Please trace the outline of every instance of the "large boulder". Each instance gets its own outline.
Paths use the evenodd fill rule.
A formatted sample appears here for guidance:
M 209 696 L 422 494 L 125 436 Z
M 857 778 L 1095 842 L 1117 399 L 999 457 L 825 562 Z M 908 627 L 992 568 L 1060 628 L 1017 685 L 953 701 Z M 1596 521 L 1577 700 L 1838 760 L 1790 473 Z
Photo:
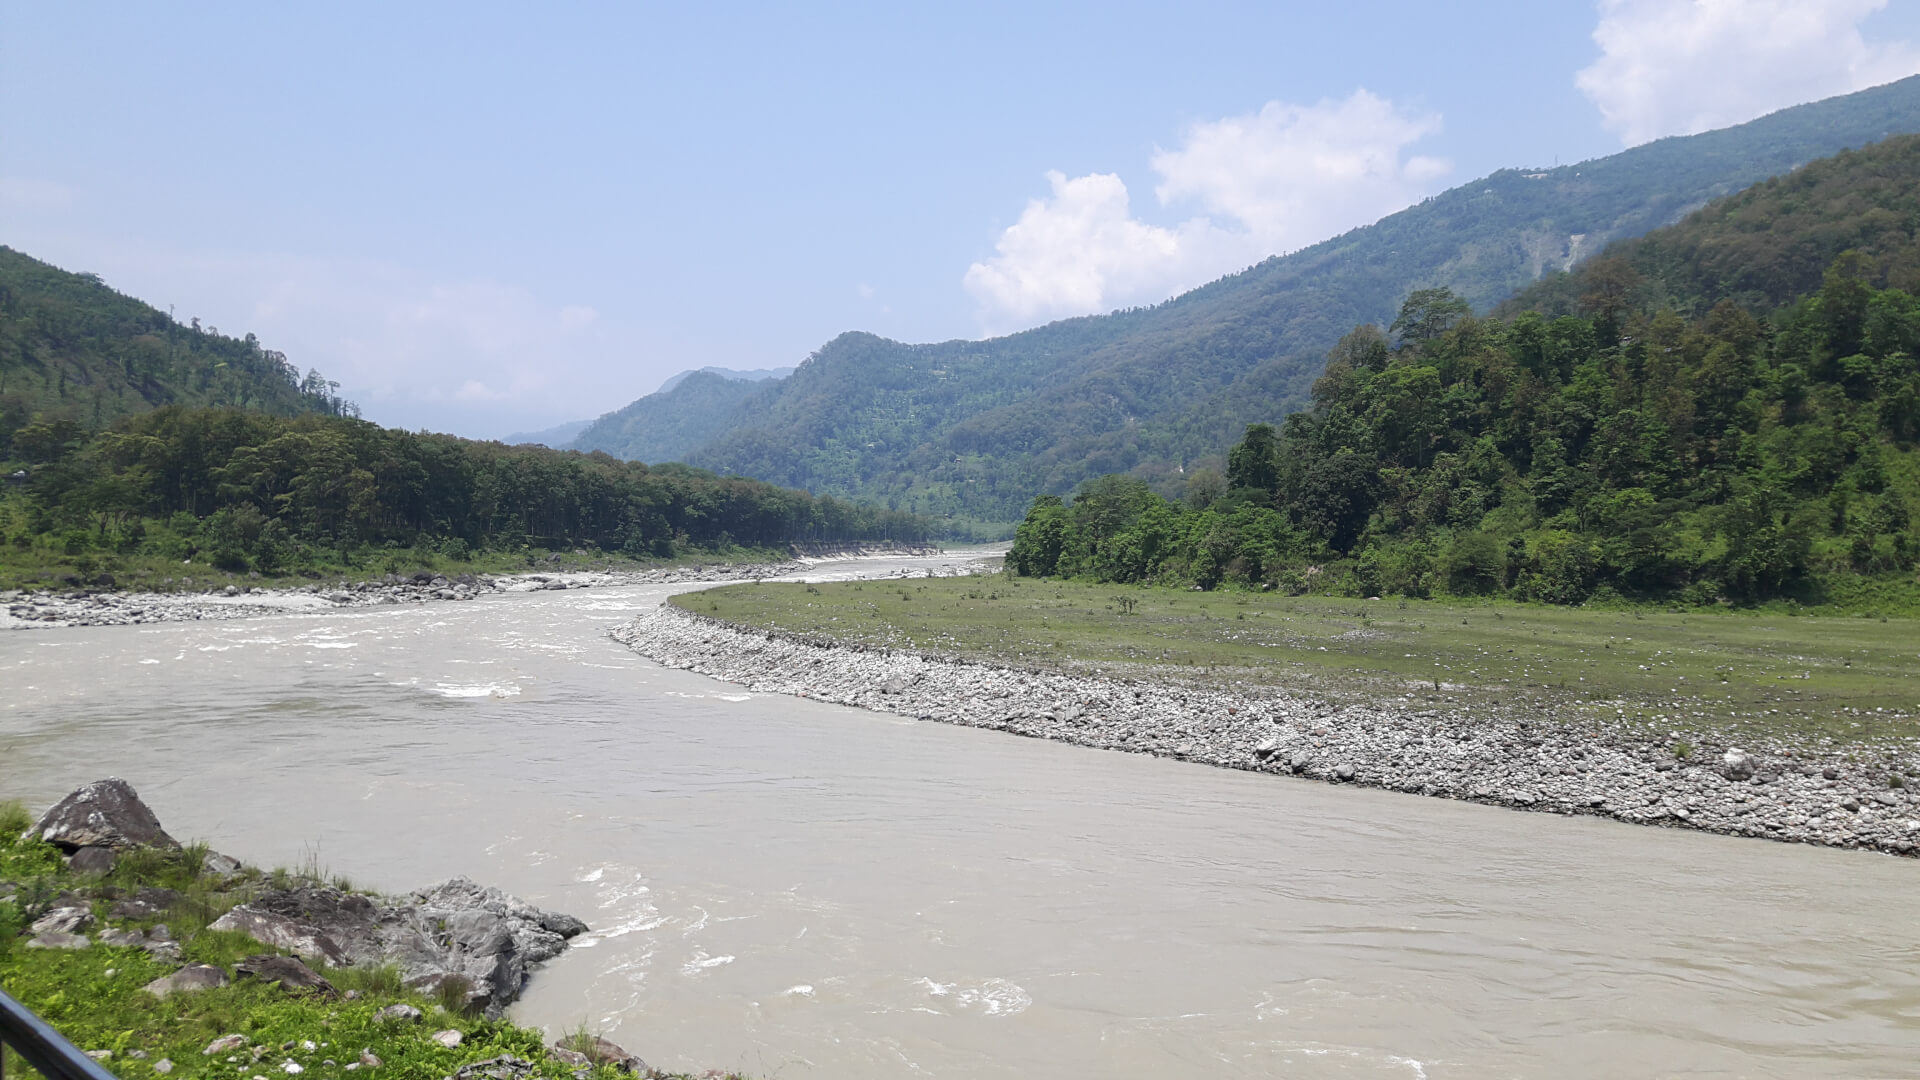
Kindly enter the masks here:
M 156 817 L 127 782 L 115 776 L 75 790 L 46 812 L 24 836 L 54 844 L 70 854 L 84 847 L 97 846 L 115 850 L 137 847 L 180 848 L 179 843 L 164 831 Z
M 378 904 L 370 898 L 315 884 L 269 893 L 231 910 L 211 925 L 213 929 L 241 931 L 268 945 L 294 952 L 307 961 L 326 965 L 396 963 L 406 986 L 430 994 L 457 994 L 467 1005 L 497 1017 L 520 994 L 532 967 L 561 953 L 568 939 L 586 931 L 586 925 L 572 916 L 545 911 L 497 889 L 479 886 L 467 878 L 455 878 L 393 902 Z
M 1753 755 L 1739 748 L 1730 748 L 1723 754 L 1722 765 L 1722 773 L 1728 780 L 1739 781 L 1750 780 L 1755 774 L 1758 762 Z

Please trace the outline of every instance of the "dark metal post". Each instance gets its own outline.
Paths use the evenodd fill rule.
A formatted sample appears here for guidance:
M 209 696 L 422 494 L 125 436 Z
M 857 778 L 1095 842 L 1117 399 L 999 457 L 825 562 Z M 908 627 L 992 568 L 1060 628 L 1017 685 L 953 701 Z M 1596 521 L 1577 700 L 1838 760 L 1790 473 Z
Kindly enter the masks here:
M 111 1072 L 87 1056 L 47 1023 L 0 989 L 0 1042 L 12 1047 L 27 1064 L 39 1071 L 46 1080 L 118 1080 Z

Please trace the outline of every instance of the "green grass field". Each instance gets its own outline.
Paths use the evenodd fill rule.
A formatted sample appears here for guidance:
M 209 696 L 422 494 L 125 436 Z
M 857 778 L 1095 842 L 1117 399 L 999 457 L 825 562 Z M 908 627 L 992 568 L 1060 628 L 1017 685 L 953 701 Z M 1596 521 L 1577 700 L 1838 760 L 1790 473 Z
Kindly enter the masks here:
M 742 584 L 680 596 L 673 602 L 691 611 L 745 625 L 828 635 L 851 642 L 925 650 L 1022 666 L 1101 671 L 1122 676 L 1240 682 L 1285 687 L 1343 703 L 1387 698 L 1510 710 L 1561 723 L 1621 724 L 1658 733 L 1710 731 L 1728 737 L 1774 736 L 1795 741 L 1876 744 L 1920 734 L 1920 621 L 1878 617 L 1818 617 L 1780 612 L 1655 613 L 1496 603 L 1291 597 L 1241 592 L 1195 592 L 996 576 L 823 584 Z

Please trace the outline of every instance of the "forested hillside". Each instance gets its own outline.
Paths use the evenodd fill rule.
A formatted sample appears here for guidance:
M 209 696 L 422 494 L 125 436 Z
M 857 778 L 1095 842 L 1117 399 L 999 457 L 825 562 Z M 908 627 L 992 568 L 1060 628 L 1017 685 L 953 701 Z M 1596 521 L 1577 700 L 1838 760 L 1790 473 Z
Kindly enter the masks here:
M 1181 503 L 1163 499 L 1135 478 L 1114 475 L 1085 484 L 1070 504 L 1042 497 L 1022 523 L 1010 564 L 1021 573 L 1130 581 L 1158 579 L 1375 595 L 1502 594 L 1566 604 L 1611 595 L 1707 602 L 1782 597 L 1911 607 L 1920 541 L 1920 295 L 1920 136 L 1906 136 L 1815 164 L 1730 198 L 1523 293 L 1496 318 L 1479 319 L 1444 288 L 1413 293 L 1389 332 L 1364 324 L 1341 338 L 1313 389 L 1313 409 L 1287 417 L 1283 428 L 1254 424 L 1228 455 L 1225 476 L 1198 476 Z
M 652 468 L 611 458 L 387 429 L 356 419 L 313 415 L 285 418 L 232 409 L 187 409 L 169 406 L 125 418 L 92 437 L 67 420 L 14 440 L 9 468 L 26 463 L 31 478 L 0 497 L 1 564 L 63 561 L 87 575 L 121 557 L 159 557 L 271 574 L 316 568 L 364 568 L 423 552 L 463 559 L 478 553 L 587 548 L 644 558 L 811 540 L 923 540 L 930 530 L 928 521 L 680 465 Z
M 64 271 L 6 247 L 0 247 L 0 440 L 37 413 L 69 419 L 91 429 L 120 417 L 165 404 L 234 406 L 284 416 L 310 412 L 344 415 L 356 411 L 335 395 L 336 386 L 311 370 L 304 378 L 283 354 L 262 348 L 252 335 L 231 338 L 194 320 L 185 325 L 149 305 L 111 290 L 94 275 Z
M 743 403 L 767 382 L 786 377 L 788 369 L 740 373 L 711 368 L 677 374 L 658 390 L 592 422 L 569 443 L 566 448 L 590 452 L 603 451 L 625 460 L 658 463 L 680 460 L 722 432 Z
M 959 534 L 1016 519 L 1033 491 L 1065 492 L 1090 475 L 1130 471 L 1165 491 L 1178 488 L 1182 468 L 1217 455 L 1245 423 L 1304 406 L 1327 349 L 1355 323 L 1387 322 L 1414 288 L 1447 287 L 1483 311 L 1542 275 L 1569 267 L 1608 243 L 1676 220 L 1707 201 L 1839 150 L 1920 129 L 1920 77 L 1865 92 L 1786 110 L 1728 130 L 1655 142 L 1608 158 L 1552 169 L 1503 171 L 1301 252 L 1275 258 L 1158 306 L 1060 322 L 1006 338 L 912 346 L 863 334 L 845 334 L 819 349 L 792 377 L 741 402 L 721 433 L 686 460 L 815 490 L 885 499 L 891 506 L 945 517 Z
M 190 560 L 227 570 L 276 574 L 366 569 L 408 559 L 583 549 L 647 558 L 820 540 L 925 540 L 932 524 L 922 519 L 678 464 L 654 468 L 609 457 L 387 429 L 361 421 L 316 373 L 301 379 L 279 353 L 171 318 L 98 282 L 0 248 L 0 492 L 0 578 L 20 582 L 50 573 L 86 582 L 104 568 Z

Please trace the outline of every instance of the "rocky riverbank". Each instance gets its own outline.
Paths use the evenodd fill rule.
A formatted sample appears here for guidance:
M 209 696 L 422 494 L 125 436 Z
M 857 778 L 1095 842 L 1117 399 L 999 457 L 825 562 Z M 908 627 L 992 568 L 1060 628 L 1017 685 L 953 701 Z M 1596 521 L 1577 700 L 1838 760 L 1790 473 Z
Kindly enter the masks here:
M 1603 816 L 1624 822 L 1912 855 L 1920 853 L 1920 804 L 1904 781 L 1920 771 L 1914 747 L 1869 760 L 1781 743 L 1730 745 L 1697 738 L 1686 754 L 1623 731 L 1572 729 L 1545 719 L 1470 715 L 1393 701 L 1337 706 L 1298 694 L 1244 687 L 1207 688 L 996 666 L 899 650 L 870 649 L 775 632 L 748 630 L 664 605 L 614 630 L 613 637 L 656 662 L 742 684 L 757 692 L 792 694 L 920 719 L 986 728 L 1102 749 L 1154 754 L 1212 765 L 1539 811 Z
M 464 574 L 448 577 L 423 571 L 409 576 L 390 575 L 376 580 L 283 588 L 228 586 L 195 592 L 189 583 L 177 591 L 64 593 L 49 591 L 0 593 L 0 630 L 218 620 L 391 605 L 470 601 L 491 594 L 617 586 L 736 581 L 792 574 L 806 569 L 811 560 L 792 560 L 775 563 L 713 564 L 630 571 L 542 572 L 500 576 Z
M 588 925 L 573 916 L 542 910 L 499 890 L 457 877 L 396 898 L 346 890 L 320 880 L 259 874 L 228 857 L 207 850 L 193 871 L 208 892 L 194 903 L 226 909 L 206 929 L 240 933 L 288 957 L 264 953 L 242 963 L 252 969 L 274 968 L 282 985 L 331 989 L 322 974 L 328 967 L 395 965 L 402 985 L 496 1018 L 519 996 L 533 968 L 559 955 Z M 74 791 L 44 813 L 21 838 L 49 844 L 63 852 L 70 870 L 83 879 L 106 877 L 129 852 L 183 852 L 127 782 L 110 777 Z M 127 925 L 99 928 L 103 944 L 139 948 L 158 959 L 181 963 L 183 944 L 165 925 L 142 927 L 137 923 L 163 917 L 186 900 L 182 890 L 149 887 L 124 896 L 111 886 L 82 886 L 47 901 L 32 923 L 28 948 L 59 949 L 87 948 L 96 925 L 95 901 L 108 903 L 106 917 Z M 159 996 L 205 986 L 227 985 L 229 973 L 214 964 L 185 965 L 148 988 Z M 0 893 L 12 901 L 26 885 L 0 883 Z
M 72 792 L 35 821 L 16 803 L 0 802 L 0 985 L 95 1060 L 131 1079 L 260 1073 L 333 1077 L 356 1072 L 470 1080 L 619 1080 L 669 1077 L 615 1044 L 581 1029 L 560 1036 L 517 1026 L 503 1016 L 539 965 L 557 956 L 589 928 L 573 916 L 540 909 L 501 891 L 459 877 L 400 896 L 383 896 L 295 871 L 261 872 L 200 846 L 179 845 L 125 781 L 110 777 Z

